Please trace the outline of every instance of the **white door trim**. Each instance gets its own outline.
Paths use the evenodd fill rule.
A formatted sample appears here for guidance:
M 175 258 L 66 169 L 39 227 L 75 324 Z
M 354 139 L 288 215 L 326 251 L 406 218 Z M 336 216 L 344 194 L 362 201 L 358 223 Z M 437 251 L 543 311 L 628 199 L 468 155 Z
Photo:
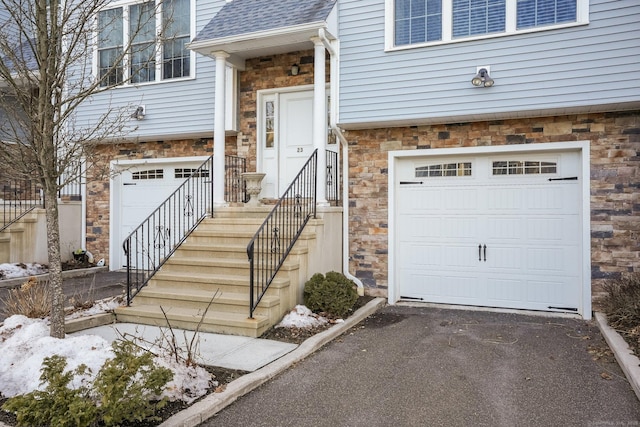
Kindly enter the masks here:
M 117 190 L 121 187 L 122 176 L 121 172 L 134 166 L 149 164 L 163 164 L 181 162 L 195 162 L 199 161 L 203 163 L 208 157 L 204 156 L 191 156 L 189 157 L 179 157 L 148 159 L 114 160 L 110 161 L 109 212 L 109 269 L 112 271 L 121 269 L 122 262 L 113 262 L 121 259 L 120 256 L 122 250 L 122 242 L 117 242 L 116 239 L 120 233 L 115 231 L 120 223 L 120 210 L 121 196 Z
M 388 249 L 388 304 L 395 304 L 399 299 L 399 284 L 396 279 L 396 273 L 395 269 L 397 248 L 395 247 L 396 233 L 396 225 L 395 221 L 396 213 L 395 198 L 396 167 L 399 160 L 414 157 L 440 157 L 461 155 L 465 156 L 500 153 L 551 153 L 561 151 L 579 151 L 581 166 L 582 233 L 582 305 L 580 313 L 585 320 L 591 319 L 591 273 L 590 230 L 590 141 L 573 141 L 571 142 L 543 143 L 535 144 L 474 147 L 462 147 L 422 150 L 400 151 L 389 151 L 388 156 L 389 175 L 388 180 L 388 215 L 389 222 Z
M 276 111 L 280 108 L 280 102 L 279 95 L 300 92 L 313 92 L 315 87 L 313 84 L 306 85 L 282 87 L 258 90 L 256 100 L 256 124 L 257 128 L 256 133 L 256 172 L 262 172 L 265 170 L 264 159 L 264 148 L 262 143 L 265 137 L 264 106 L 265 98 L 274 97 Z M 282 123 L 276 122 L 275 127 L 276 136 L 281 131 L 280 127 Z M 277 144 L 276 148 L 278 151 L 275 156 L 279 159 L 280 144 Z M 326 88 L 330 88 L 329 83 Z

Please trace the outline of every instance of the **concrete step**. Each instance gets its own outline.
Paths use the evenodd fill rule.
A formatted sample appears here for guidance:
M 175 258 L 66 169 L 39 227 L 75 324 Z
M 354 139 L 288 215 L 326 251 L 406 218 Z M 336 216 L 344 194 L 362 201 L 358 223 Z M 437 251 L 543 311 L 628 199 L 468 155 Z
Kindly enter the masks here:
M 226 230 L 204 230 L 196 229 L 189 237 L 189 241 L 193 243 L 220 244 L 227 244 L 242 245 L 247 246 L 255 234 L 255 230 L 230 229 Z M 316 238 L 315 229 L 307 227 L 301 234 L 297 242 L 302 242 Z M 285 229 L 280 232 L 281 241 L 294 233 L 292 232 L 287 232 Z
M 194 273 L 187 275 L 180 273 L 171 273 L 160 270 L 150 281 L 148 287 L 155 287 L 169 289 L 199 289 L 209 291 L 211 296 L 217 288 L 222 292 L 232 292 L 248 294 L 250 285 L 248 275 L 244 277 L 238 275 L 224 274 L 220 274 Z M 290 284 L 289 279 L 285 276 L 280 275 L 275 278 L 267 291 L 268 296 L 270 293 L 277 294 L 287 290 Z
M 213 218 L 236 218 L 240 217 L 247 218 L 260 218 L 264 219 L 269 213 L 273 208 L 273 206 L 267 206 L 249 207 L 243 206 L 241 207 L 232 207 L 216 208 L 213 213 Z
M 175 254 L 181 257 L 204 258 L 209 258 L 213 259 L 220 258 L 225 258 L 242 259 L 247 261 L 248 257 L 247 252 L 247 246 L 243 244 L 231 243 L 193 243 L 189 241 L 180 246 Z M 308 248 L 307 241 L 298 241 L 290 253 L 291 255 L 300 255 L 308 253 Z M 265 248 L 262 252 L 269 253 Z
M 159 305 L 165 307 L 179 307 L 199 309 L 204 312 L 207 306 L 211 303 L 209 311 L 218 312 L 232 312 L 249 315 L 249 293 L 225 292 L 207 291 L 200 289 L 189 288 L 180 290 L 147 286 L 138 293 L 133 301 L 132 306 L 146 305 Z M 279 307 L 280 301 L 278 297 L 273 295 L 264 295 L 254 313 L 260 315 L 270 317 L 271 312 L 275 312 L 274 317 L 278 316 L 280 311 Z
M 179 307 L 164 307 L 166 318 L 158 305 L 139 305 L 128 307 L 120 307 L 115 310 L 116 317 L 118 322 L 127 322 L 158 326 L 168 326 L 167 318 L 172 328 L 195 330 L 201 321 L 199 331 L 225 334 L 258 337 L 270 327 L 269 321 L 266 316 L 254 315 L 253 319 L 248 318 L 248 313 L 241 314 L 237 313 L 208 311 L 203 318 L 203 310 L 198 309 Z
M 250 265 L 247 259 L 223 258 L 213 259 L 215 258 L 199 258 L 182 256 L 176 252 L 162 267 L 162 271 L 170 273 L 178 272 L 192 274 L 190 273 L 217 274 L 223 274 L 238 275 L 247 279 L 249 278 Z M 285 272 L 299 269 L 300 263 L 293 257 L 288 257 L 279 270 Z M 276 259 L 274 258 L 271 263 L 275 263 Z

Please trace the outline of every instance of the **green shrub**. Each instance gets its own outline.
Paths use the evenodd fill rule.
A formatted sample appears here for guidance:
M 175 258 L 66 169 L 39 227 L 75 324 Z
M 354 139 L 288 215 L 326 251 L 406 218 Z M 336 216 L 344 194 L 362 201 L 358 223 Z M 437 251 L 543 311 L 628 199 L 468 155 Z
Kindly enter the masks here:
M 153 416 L 156 411 L 166 405 L 167 400 L 164 398 L 158 401 L 164 387 L 173 377 L 172 372 L 166 368 L 154 366 L 152 354 L 147 352 L 137 355 L 137 347 L 130 341 L 115 342 L 113 346 L 115 357 L 104 364 L 94 381 L 93 388 L 99 397 L 101 418 L 106 426 L 118 425 L 126 421 L 158 420 Z
M 172 379 L 173 375 L 168 368 L 154 366 L 152 354 L 147 352 L 138 355 L 138 347 L 131 342 L 124 341 L 113 344 L 115 357 L 102 366 L 91 387 L 83 386 L 77 389 L 70 389 L 68 385 L 74 376 L 83 374 L 87 371 L 84 365 L 72 371 L 64 372 L 67 363 L 65 358 L 57 355 L 44 359 L 41 378 L 42 384 L 47 384 L 44 391 L 35 391 L 24 395 L 11 398 L 3 405 L 2 409 L 16 413 L 19 426 L 89 427 L 99 422 L 106 427 L 119 425 L 125 422 L 149 420 L 154 421 L 159 420 L 154 415 L 155 411 L 166 405 L 166 398 L 158 400 L 166 384 Z
M 358 297 L 354 282 L 346 278 L 343 274 L 335 272 L 328 272 L 326 277 L 319 273 L 315 274 L 305 285 L 304 292 L 304 304 L 311 310 L 315 312 L 324 312 L 332 316 L 341 317 L 345 316 L 353 307 Z
M 66 427 L 90 426 L 95 421 L 98 410 L 89 395 L 88 389 L 82 388 L 71 390 L 68 386 L 74 375 L 84 373 L 87 368 L 83 365 L 73 371 L 64 372 L 67 363 L 65 358 L 56 355 L 44 359 L 41 377 L 41 384 L 46 384 L 45 391 L 36 391 L 23 395 L 11 398 L 3 405 L 2 409 L 16 413 L 18 426 L 42 426 L 46 425 Z

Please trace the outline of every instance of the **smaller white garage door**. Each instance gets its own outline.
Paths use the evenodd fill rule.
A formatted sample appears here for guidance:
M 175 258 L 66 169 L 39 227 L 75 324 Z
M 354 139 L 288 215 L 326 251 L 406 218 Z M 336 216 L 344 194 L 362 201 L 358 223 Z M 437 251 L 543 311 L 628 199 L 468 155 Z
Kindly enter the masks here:
M 125 238 L 136 228 L 185 181 L 192 171 L 198 168 L 204 160 L 182 162 L 177 159 L 170 163 L 149 163 L 138 165 L 130 165 L 121 172 L 118 182 L 114 189 L 115 193 L 114 198 L 116 213 L 114 217 L 114 233 L 111 244 L 115 246 L 114 255 L 121 257 L 111 264 L 120 268 L 126 266 L 122 249 L 122 244 Z
M 439 158 L 412 158 L 399 161 L 396 186 L 395 246 L 397 250 L 395 271 L 400 298 L 428 302 L 550 311 L 582 312 L 582 277 L 580 155 L 576 151 L 549 155 L 525 154 Z

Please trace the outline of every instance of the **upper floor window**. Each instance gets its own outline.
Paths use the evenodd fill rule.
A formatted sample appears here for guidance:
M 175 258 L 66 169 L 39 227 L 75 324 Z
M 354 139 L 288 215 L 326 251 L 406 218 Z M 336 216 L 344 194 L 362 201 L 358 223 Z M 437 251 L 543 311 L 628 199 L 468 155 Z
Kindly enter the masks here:
M 387 48 L 421 44 L 435 44 L 451 42 L 478 37 L 487 37 L 540 30 L 553 26 L 582 24 L 588 22 L 588 0 L 387 0 Z
M 103 10 L 98 13 L 97 75 L 103 80 L 101 86 L 121 84 L 125 82 L 138 83 L 150 82 L 190 76 L 192 56 L 186 45 L 191 40 L 191 0 L 165 0 L 161 2 L 152 1 L 134 2 L 118 7 Z

